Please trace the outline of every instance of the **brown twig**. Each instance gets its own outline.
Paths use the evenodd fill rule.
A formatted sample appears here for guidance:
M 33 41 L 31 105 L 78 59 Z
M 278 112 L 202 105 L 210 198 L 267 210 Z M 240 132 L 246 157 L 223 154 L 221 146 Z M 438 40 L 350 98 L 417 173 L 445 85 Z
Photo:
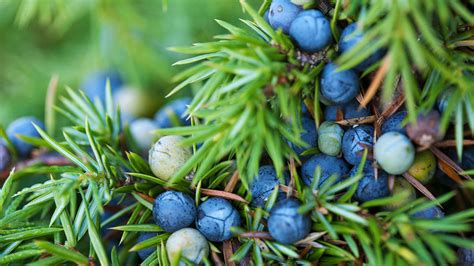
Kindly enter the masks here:
M 383 80 L 390 64 L 390 58 L 387 54 L 383 60 L 382 64 L 378 70 L 377 71 L 370 85 L 365 94 L 363 99 L 360 103 L 359 111 L 363 108 L 367 106 L 367 105 L 373 98 L 376 94 L 378 90 L 381 86 Z
M 381 116 L 385 118 L 389 117 L 399 110 L 399 108 L 404 104 L 405 100 L 405 98 L 404 94 L 401 93 L 396 97 L 386 109 L 382 112 Z M 399 82 L 400 84 L 402 83 L 400 82 Z
M 227 240 L 223 242 L 223 253 L 224 257 L 225 265 L 230 266 L 234 266 L 236 265 L 234 261 L 231 260 L 231 257 L 233 253 L 233 249 L 231 240 Z
M 151 197 L 145 194 L 138 192 L 137 193 L 138 195 L 145 200 L 151 203 L 154 203 L 154 199 Z
M 201 188 L 200 190 L 202 195 L 211 196 L 221 197 L 223 198 L 235 201 L 238 201 L 246 204 L 248 203 L 245 199 L 238 195 L 233 193 L 222 191 L 210 189 Z
M 434 146 L 440 148 L 451 147 L 455 147 L 456 145 L 456 141 L 454 140 L 443 140 L 445 141 L 440 141 L 435 143 Z M 467 146 L 474 145 L 474 140 L 464 140 L 463 142 L 463 146 Z
M 228 192 L 232 192 L 235 188 L 236 185 L 239 180 L 239 175 L 238 171 L 234 171 L 234 172 L 231 178 L 227 184 L 224 190 L 224 191 Z
M 0 173 L 0 180 L 2 180 L 8 177 L 10 173 L 11 169 L 15 168 L 15 172 L 17 172 L 21 171 L 21 170 L 33 165 L 40 164 L 48 166 L 60 166 L 73 165 L 70 161 L 62 156 L 54 154 L 39 154 L 39 155 L 33 158 L 22 161 L 20 161 L 10 168 L 6 169 Z
M 454 170 L 460 175 L 464 177 L 469 180 L 473 179 L 469 176 L 470 175 L 465 174 L 463 169 L 459 166 L 450 158 L 437 148 L 432 146 L 430 149 L 435 156 L 440 160 L 442 161 L 447 165 Z M 450 175 L 447 173 L 446 173 L 446 174 Z
M 345 119 L 337 120 L 336 123 L 343 126 L 351 126 L 361 124 L 367 124 L 374 123 L 376 120 L 376 116 L 372 115 L 370 116 L 360 117 L 349 119 Z
M 268 232 L 256 231 L 248 231 L 250 232 L 245 232 L 241 234 L 240 233 L 240 237 L 247 238 L 255 238 L 269 240 L 273 239 L 269 233 Z
M 429 199 L 433 201 L 437 201 L 437 200 L 433 194 L 420 182 L 415 178 L 408 173 L 407 172 L 403 174 L 403 177 L 414 187 Z M 441 207 L 442 207 L 439 203 L 437 204 Z
M 279 185 L 279 188 L 284 192 L 288 194 L 289 194 L 290 188 L 289 186 L 283 185 Z M 295 197 L 299 197 L 298 194 L 298 192 L 294 189 L 293 188 L 291 194 L 295 196 Z
M 211 253 L 211 257 L 214 263 L 214 265 L 220 266 L 224 266 L 224 264 L 216 252 L 212 250 Z

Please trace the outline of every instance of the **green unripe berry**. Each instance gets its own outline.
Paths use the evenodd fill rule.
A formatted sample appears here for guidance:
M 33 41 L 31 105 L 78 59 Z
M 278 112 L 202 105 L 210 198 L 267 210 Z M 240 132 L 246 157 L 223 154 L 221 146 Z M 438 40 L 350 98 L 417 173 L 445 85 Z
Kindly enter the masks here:
M 398 132 L 392 131 L 384 134 L 379 138 L 374 147 L 374 152 L 375 158 L 378 164 L 388 173 L 394 175 L 398 175 L 403 173 L 407 171 L 413 163 L 415 155 L 415 150 L 414 146 L 406 136 Z
M 400 200 L 392 203 L 384 207 L 388 210 L 394 210 L 403 206 L 410 203 L 411 202 L 416 199 L 416 192 L 412 185 L 402 177 L 396 177 L 395 180 L 392 192 L 392 195 L 396 195 L 402 193 L 406 193 L 407 196 Z
M 430 182 L 434 175 L 436 170 L 436 164 L 437 162 L 435 157 L 430 150 L 424 150 L 426 151 L 418 152 L 415 156 L 414 162 L 408 171 L 408 173 L 419 181 L 424 184 Z
M 183 147 L 180 142 L 184 140 L 184 138 L 180 136 L 166 136 L 159 139 L 152 147 L 149 152 L 149 164 L 152 171 L 156 176 L 162 179 L 167 180 L 173 176 L 186 162 L 192 155 L 192 151 L 190 147 Z
M 199 264 L 204 258 L 208 256 L 209 252 L 209 245 L 206 239 L 198 230 L 191 228 L 183 228 L 173 233 L 168 239 L 166 243 L 166 248 L 169 261 L 172 262 L 178 258 L 176 257 L 180 255 L 183 257 L 194 263 Z M 180 263 L 180 265 L 184 265 L 184 263 Z
M 331 156 L 335 156 L 339 154 L 341 150 L 342 140 L 344 134 L 344 130 L 337 124 L 332 122 L 326 121 L 321 124 L 319 128 L 319 132 L 318 147 L 321 152 Z

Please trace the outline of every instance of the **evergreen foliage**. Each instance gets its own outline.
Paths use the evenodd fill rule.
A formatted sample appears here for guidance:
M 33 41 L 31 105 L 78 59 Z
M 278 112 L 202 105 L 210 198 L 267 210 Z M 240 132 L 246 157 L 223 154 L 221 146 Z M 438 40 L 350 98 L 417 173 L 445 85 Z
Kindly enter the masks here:
M 446 217 L 434 220 L 415 218 L 413 214 L 434 206 L 451 204 L 454 198 L 472 200 L 474 184 L 466 181 L 461 188 L 430 199 L 420 198 L 395 208 L 390 206 L 403 201 L 408 193 L 399 193 L 392 196 L 360 203 L 352 199 L 370 153 L 366 148 L 355 175 L 340 182 L 332 175 L 320 187 L 321 169 L 317 168 L 311 186 L 305 186 L 296 169 L 301 162 L 287 143 L 305 144 L 300 138 L 302 102 L 318 124 L 322 121 L 318 79 L 324 65 L 330 61 L 337 62 L 342 70 L 356 66 L 377 49 L 386 49 L 385 57 L 362 74 L 368 87 L 362 101 L 391 101 L 394 94 L 403 93 L 409 121 L 415 121 L 418 114 L 431 110 L 447 87 L 454 90 L 442 115 L 441 130 L 454 135 L 458 153 L 462 154 L 464 137 L 471 137 L 474 130 L 474 83 L 472 57 L 474 16 L 467 6 L 473 4 L 462 0 L 414 1 L 323 1 L 326 15 L 331 19 L 332 34 L 338 39 L 341 26 L 359 20 L 367 30 L 363 41 L 352 51 L 339 56 L 334 45 L 324 51 L 311 55 L 300 52 L 283 32 L 273 30 L 262 16 L 271 2 L 266 0 L 257 12 L 246 0 L 241 0 L 242 8 L 251 20 L 242 20 L 238 26 L 222 21 L 216 22 L 228 32 L 217 36 L 215 41 L 171 49 L 192 56 L 175 64 L 190 66 L 173 79 L 179 84 L 170 92 L 170 96 L 195 84 L 195 95 L 188 109 L 193 125 L 156 130 L 157 135 L 186 135 L 183 145 L 193 145 L 194 155 L 170 180 L 163 180 L 154 176 L 147 162 L 133 145 L 127 126 L 121 124 L 120 109 L 115 107 L 109 85 L 105 103 L 91 101 L 82 93 L 68 88 L 59 106 L 47 106 L 69 119 L 73 126 L 63 128 L 61 138 L 52 137 L 51 133 L 36 127 L 41 137 L 24 139 L 41 147 L 42 154 L 60 154 L 66 162 L 35 161 L 28 165 L 17 164 L 5 180 L 0 193 L 0 264 L 54 265 L 64 263 L 83 265 L 131 265 L 139 262 L 131 252 L 153 247 L 153 252 L 141 265 L 178 265 L 179 261 L 168 261 L 165 243 L 169 235 L 151 221 L 154 197 L 169 188 L 194 195 L 197 204 L 212 195 L 231 200 L 241 216 L 241 226 L 232 230 L 236 237 L 221 244 L 210 244 L 211 255 L 203 261 L 206 265 L 247 261 L 257 265 L 270 265 L 279 263 L 310 265 L 315 261 L 321 264 L 414 265 L 444 265 L 457 262 L 457 247 L 474 249 L 474 242 L 463 237 L 473 233 L 474 207 L 454 211 L 446 209 Z M 279 195 L 279 188 L 301 201 L 300 213 L 308 214 L 312 221 L 311 234 L 296 243 L 285 245 L 272 240 L 265 223 Z M 250 208 L 249 184 L 262 164 L 272 161 L 279 177 L 284 178 L 284 172 L 289 172 L 291 183 L 276 187 L 264 207 Z M 50 11 L 65 15 L 70 7 L 62 7 L 61 1 L 50 1 L 50 9 L 40 4 L 18 23 L 26 23 L 34 17 L 52 23 Z M 156 236 L 137 243 L 138 234 L 144 232 L 157 232 Z M 35 179 L 32 185 L 20 187 L 20 180 Z M 417 188 L 426 195 L 433 195 L 422 186 Z M 372 98 L 381 89 L 382 99 Z M 322 7 L 310 0 L 307 6 Z M 118 205 L 108 217 L 109 207 Z M 383 116 L 377 113 L 375 126 Z M 473 170 L 452 175 L 473 174 Z M 449 132 L 450 121 L 455 132 Z M 310 149 L 304 155 L 318 152 Z M 6 138 L 2 128 L 0 135 Z

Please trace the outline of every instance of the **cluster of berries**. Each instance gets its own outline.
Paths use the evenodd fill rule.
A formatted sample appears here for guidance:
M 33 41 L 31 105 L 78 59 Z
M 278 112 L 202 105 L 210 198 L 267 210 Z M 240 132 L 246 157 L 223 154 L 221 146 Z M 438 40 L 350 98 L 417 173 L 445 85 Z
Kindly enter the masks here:
M 446 104 L 445 96 L 440 98 L 437 110 L 419 116 L 417 122 L 406 125 L 407 112 L 403 110 L 394 113 L 383 121 L 380 128 L 376 130 L 373 125 L 355 122 L 348 126 L 343 126 L 342 120 L 362 121 L 373 114 L 370 109 L 361 107 L 356 97 L 360 92 L 358 73 L 376 63 L 383 57 L 383 51 L 379 50 L 352 69 L 339 71 L 335 63 L 328 63 L 324 66 L 320 79 L 320 94 L 324 109 L 323 113 L 324 121 L 318 128 L 306 106 L 302 106 L 301 122 L 302 132 L 300 137 L 307 145 L 302 147 L 292 143 L 288 143 L 301 161 L 300 173 L 303 183 L 313 189 L 317 189 L 329 180 L 331 176 L 337 176 L 336 183 L 355 175 L 365 150 L 370 151 L 357 188 L 353 197 L 355 201 L 364 202 L 404 192 L 408 195 L 402 202 L 395 202 L 385 208 L 393 209 L 413 201 L 417 195 L 416 189 L 401 175 L 409 175 L 422 184 L 429 184 L 435 175 L 443 181 L 447 176 L 437 170 L 437 159 L 428 147 L 444 138 L 437 126 L 439 122 L 439 112 L 443 112 Z M 329 21 L 319 10 L 306 10 L 288 0 L 274 0 L 264 17 L 271 26 L 290 36 L 300 50 L 310 53 L 316 53 L 328 48 L 333 40 Z M 287 198 L 281 190 L 277 198 L 277 202 L 271 210 L 267 225 L 270 234 L 276 241 L 286 244 L 294 243 L 304 238 L 311 230 L 311 218 L 297 211 L 302 204 L 295 198 Z M 182 137 L 174 136 L 165 136 L 155 143 L 149 153 L 150 166 L 156 176 L 165 180 L 169 179 L 192 155 L 191 149 L 181 146 Z M 259 173 L 250 185 L 252 197 L 251 207 L 264 207 L 275 187 L 288 184 L 288 177 L 278 177 L 273 166 L 266 165 L 259 168 Z M 347 53 L 362 40 L 364 34 L 356 22 L 347 26 L 342 32 L 338 45 L 338 52 Z M 474 169 L 474 150 L 466 146 L 462 161 L 457 159 L 450 148 L 446 152 L 465 169 Z M 445 216 L 443 211 L 436 206 L 413 214 L 412 218 L 435 219 Z M 221 227 L 209 227 L 217 234 L 223 234 Z M 428 124 L 433 125 L 428 133 L 423 125 Z M 311 150 L 319 150 L 319 153 L 311 155 Z M 315 178 L 318 167 L 320 176 Z M 205 235 L 212 242 L 217 240 Z
M 189 261 L 198 264 L 209 254 L 209 246 L 208 241 L 221 242 L 230 239 L 232 236 L 231 228 L 240 225 L 240 215 L 230 202 L 225 199 L 217 197 L 210 198 L 196 207 L 193 199 L 187 194 L 177 191 L 167 191 L 157 196 L 154 202 L 153 209 L 153 216 L 155 221 L 165 232 L 172 233 L 166 243 L 167 254 L 170 261 L 174 261 L 179 255 Z M 156 248 L 152 247 L 139 251 L 139 255 L 142 259 L 146 259 Z M 142 233 L 138 240 L 140 242 L 155 236 L 157 234 L 149 233 Z M 196 229 L 192 227 L 194 224 Z

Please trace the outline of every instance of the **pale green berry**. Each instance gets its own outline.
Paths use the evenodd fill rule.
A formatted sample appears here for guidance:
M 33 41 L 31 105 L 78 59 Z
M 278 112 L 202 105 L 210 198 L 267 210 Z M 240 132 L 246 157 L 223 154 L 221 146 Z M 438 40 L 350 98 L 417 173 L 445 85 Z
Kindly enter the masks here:
M 344 130 L 337 124 L 332 122 L 326 121 L 321 124 L 319 128 L 318 148 L 321 152 L 331 156 L 335 156 L 339 154 L 341 150 L 342 140 L 344 134 Z
M 197 230 L 192 228 L 183 228 L 171 234 L 166 243 L 166 248 L 169 261 L 172 262 L 176 260 L 179 255 L 194 263 L 199 264 L 204 258 L 208 256 L 209 252 L 209 246 L 208 242 L 204 236 Z M 180 265 L 184 265 L 184 263 L 180 263 Z
M 152 171 L 156 176 L 162 179 L 167 180 L 173 176 L 186 162 L 192 155 L 192 151 L 190 147 L 185 147 L 180 144 L 185 139 L 180 136 L 166 136 L 159 139 L 152 147 L 149 152 L 149 164 Z
M 401 133 L 392 131 L 384 134 L 378 139 L 374 147 L 374 152 L 375 158 L 378 164 L 388 173 L 394 175 L 402 174 L 408 170 L 412 164 L 414 160 L 415 154 L 415 149 L 413 145 L 407 137 Z

